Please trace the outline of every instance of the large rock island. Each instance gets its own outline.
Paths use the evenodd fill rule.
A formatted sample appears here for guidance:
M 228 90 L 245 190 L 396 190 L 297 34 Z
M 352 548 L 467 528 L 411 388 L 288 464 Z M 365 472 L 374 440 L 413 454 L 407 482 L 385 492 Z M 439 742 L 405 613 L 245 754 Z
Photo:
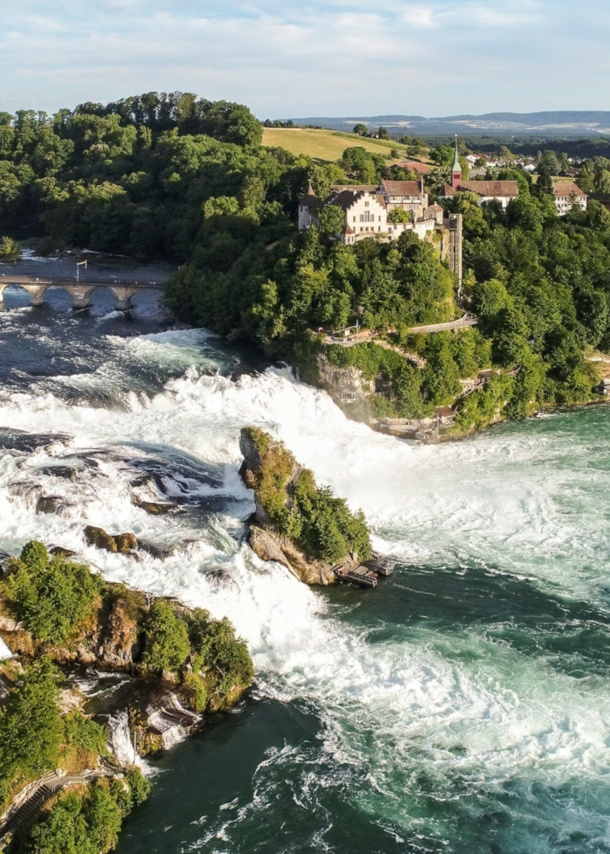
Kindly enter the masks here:
M 50 555 L 43 543 L 31 542 L 25 546 L 19 558 L 6 558 L 0 568 L 0 849 L 13 836 L 8 851 L 47 852 L 68 850 L 106 852 L 114 848 L 123 817 L 146 796 L 148 785 L 138 770 L 142 756 L 168 748 L 204 724 L 206 715 L 230 709 L 251 685 L 254 673 L 247 647 L 227 620 L 215 620 L 203 609 L 190 610 L 173 600 L 152 597 L 118 584 L 108 584 L 84 566 L 61 555 Z M 96 839 L 95 848 L 79 847 L 81 834 Z
M 328 487 L 318 487 L 311 471 L 300 466 L 286 447 L 259 428 L 247 427 L 241 430 L 240 445 L 244 460 L 239 472 L 246 486 L 254 491 L 255 512 L 250 522 L 248 541 L 255 553 L 265 561 L 276 561 L 287 567 L 299 580 L 312 585 L 329 585 L 345 575 L 359 569 L 361 563 L 369 561 L 372 556 L 370 537 L 362 512 L 351 513 L 344 499 L 336 498 Z

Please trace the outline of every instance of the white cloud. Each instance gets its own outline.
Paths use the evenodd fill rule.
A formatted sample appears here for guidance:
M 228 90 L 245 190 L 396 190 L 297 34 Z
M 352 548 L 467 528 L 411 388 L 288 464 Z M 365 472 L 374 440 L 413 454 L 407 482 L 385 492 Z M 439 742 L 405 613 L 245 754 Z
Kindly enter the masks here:
M 56 108 L 88 100 L 109 100 L 139 91 L 183 89 L 249 103 L 260 116 L 405 113 L 430 115 L 512 109 L 576 108 L 604 104 L 610 60 L 606 51 L 591 46 L 606 42 L 610 25 L 606 0 L 589 0 L 586 17 L 579 14 L 573 0 L 378 0 L 333 0 L 288 4 L 272 0 L 237 1 L 197 0 L 54 0 L 53 5 L 36 0 L 0 0 L 3 27 L 0 31 L 0 109 L 20 106 Z

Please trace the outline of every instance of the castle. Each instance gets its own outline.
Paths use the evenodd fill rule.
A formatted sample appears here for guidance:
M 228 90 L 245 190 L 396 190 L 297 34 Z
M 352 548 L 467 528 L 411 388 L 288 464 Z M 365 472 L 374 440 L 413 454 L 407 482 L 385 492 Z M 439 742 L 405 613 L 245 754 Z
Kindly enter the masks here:
M 344 244 L 351 245 L 362 239 L 382 234 L 388 239 L 395 240 L 405 231 L 412 231 L 422 240 L 433 233 L 437 226 L 442 224 L 444 210 L 438 205 L 429 206 L 427 193 L 422 179 L 417 181 L 383 181 L 378 185 L 336 185 L 332 187 L 330 197 L 324 202 L 318 200 L 310 184 L 307 194 L 299 201 L 298 222 L 299 230 L 306 229 L 318 221 L 318 214 L 322 207 L 330 205 L 340 208 L 345 215 L 345 225 L 338 237 Z M 398 210 L 405 212 L 399 215 L 394 214 Z
M 462 283 L 462 214 L 448 214 L 438 205 L 429 205 L 423 179 L 415 181 L 382 181 L 377 185 L 334 185 L 327 201 L 319 200 L 310 184 L 306 194 L 298 203 L 298 229 L 304 230 L 319 222 L 318 215 L 324 207 L 335 206 L 343 212 L 343 228 L 335 237 L 346 245 L 353 245 L 361 240 L 376 237 L 384 240 L 395 241 L 405 232 L 413 232 L 419 239 L 432 241 L 436 235 L 442 257 L 448 261 L 450 268 L 458 277 L 458 288 Z

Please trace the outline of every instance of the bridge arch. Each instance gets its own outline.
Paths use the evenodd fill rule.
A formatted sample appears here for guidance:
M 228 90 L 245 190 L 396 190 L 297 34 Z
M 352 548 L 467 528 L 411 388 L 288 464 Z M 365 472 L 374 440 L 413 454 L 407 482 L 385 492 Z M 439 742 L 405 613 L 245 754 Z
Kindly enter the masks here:
M 8 286 L 17 286 L 29 293 L 32 306 L 40 306 L 44 304 L 45 292 L 50 288 L 62 289 L 71 296 L 73 309 L 84 309 L 89 307 L 92 293 L 97 289 L 113 292 L 115 299 L 115 311 L 129 311 L 133 306 L 133 297 L 137 294 L 147 291 L 163 291 L 163 284 L 158 282 L 109 282 L 99 281 L 72 282 L 63 280 L 43 279 L 36 279 L 29 277 L 3 276 L 0 282 L 0 308 L 3 307 L 3 295 Z

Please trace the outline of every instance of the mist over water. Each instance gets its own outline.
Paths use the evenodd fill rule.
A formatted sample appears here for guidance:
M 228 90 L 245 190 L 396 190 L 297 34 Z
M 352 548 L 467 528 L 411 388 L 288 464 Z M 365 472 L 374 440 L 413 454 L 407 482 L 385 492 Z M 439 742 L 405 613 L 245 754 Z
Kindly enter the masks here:
M 128 821 L 119 852 L 144 852 L 488 852 L 492 854 L 575 854 L 610 851 L 610 490 L 610 412 L 604 407 L 557 414 L 495 429 L 465 442 L 428 447 L 408 445 L 347 420 L 326 394 L 298 383 L 285 368 L 237 375 L 246 365 L 206 331 L 169 329 L 153 302 L 137 307 L 130 322 L 99 305 L 80 318 L 52 298 L 42 313 L 17 304 L 0 316 L 0 549 L 15 553 L 31 537 L 75 549 L 107 577 L 228 616 L 248 642 L 259 674 L 252 698 L 241 708 L 159 760 L 151 800 Z M 376 548 L 397 558 L 397 572 L 373 592 L 348 589 L 315 591 L 300 584 L 281 566 L 261 563 L 241 540 L 253 500 L 239 481 L 239 429 L 246 424 L 258 424 L 284 440 L 296 457 L 355 508 L 362 507 L 373 530 Z M 115 532 L 127 530 L 165 551 L 138 561 L 88 548 L 81 536 L 86 523 Z M 136 475 L 147 474 L 177 510 L 155 518 L 130 502 Z M 62 500 L 58 513 L 37 516 L 29 483 Z M 73 481 L 52 473 L 55 466 L 73 467 L 78 473 Z

